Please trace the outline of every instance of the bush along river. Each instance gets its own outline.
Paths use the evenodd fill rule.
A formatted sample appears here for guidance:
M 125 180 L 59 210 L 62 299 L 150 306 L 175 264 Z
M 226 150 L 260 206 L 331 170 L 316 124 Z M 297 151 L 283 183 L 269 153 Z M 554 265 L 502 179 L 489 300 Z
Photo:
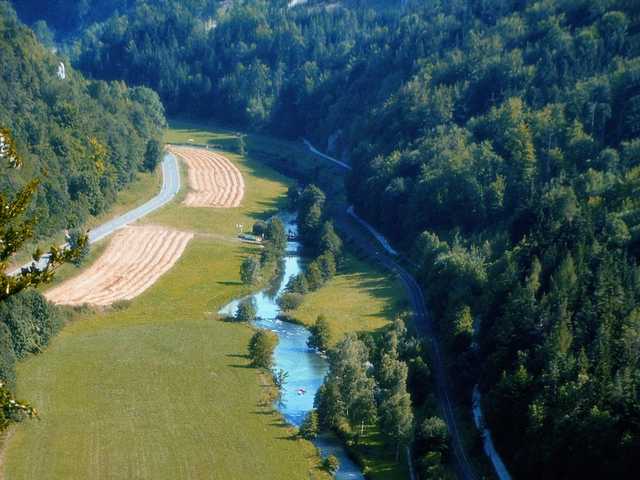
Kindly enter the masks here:
M 279 341 L 274 353 L 274 370 L 283 370 L 288 374 L 281 397 L 276 406 L 287 422 L 297 427 L 301 425 L 307 413 L 313 409 L 314 397 L 324 380 L 329 368 L 327 360 L 315 351 L 308 348 L 307 343 L 310 333 L 304 326 L 277 319 L 281 312 L 276 300 L 283 294 L 290 279 L 300 273 L 302 261 L 299 254 L 300 245 L 294 241 L 289 241 L 283 261 L 283 269 L 271 287 L 251 295 L 255 303 L 257 315 L 254 323 L 256 327 L 272 331 L 277 335 Z M 320 435 L 314 442 L 323 457 L 334 455 L 339 459 L 340 467 L 335 478 L 343 480 L 364 479 L 359 467 L 349 458 L 343 446 L 336 439 Z M 242 298 L 234 300 L 219 311 L 220 316 L 233 317 Z M 295 234 L 297 230 L 294 215 L 282 216 L 287 230 Z

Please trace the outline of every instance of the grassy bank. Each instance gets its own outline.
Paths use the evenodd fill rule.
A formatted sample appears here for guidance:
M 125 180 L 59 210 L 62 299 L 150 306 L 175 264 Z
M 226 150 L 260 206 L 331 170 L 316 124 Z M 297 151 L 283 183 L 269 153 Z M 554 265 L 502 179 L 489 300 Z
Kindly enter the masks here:
M 400 282 L 387 272 L 348 253 L 338 274 L 318 290 L 305 295 L 303 304 L 291 313 L 292 317 L 306 325 L 312 325 L 319 315 L 324 315 L 329 323 L 332 334 L 331 343 L 335 345 L 347 332 L 381 332 L 406 306 L 405 291 Z M 377 426 L 373 425 L 367 428 L 359 443 L 350 447 L 352 453 L 363 467 L 367 477 L 376 480 L 407 479 L 408 473 L 403 454 L 399 463 L 395 460 L 395 447 L 386 443 Z
M 333 345 L 349 332 L 374 331 L 382 329 L 397 316 L 406 304 L 404 289 L 397 279 L 379 268 L 348 254 L 338 274 L 319 290 L 305 295 L 303 304 L 290 314 L 306 325 L 313 325 L 318 315 L 324 315 L 330 324 Z
M 258 371 L 249 367 L 245 349 L 252 333 L 250 327 L 215 320 L 217 310 L 229 300 L 247 292 L 239 280 L 239 266 L 244 256 L 257 247 L 242 244 L 235 239 L 235 223 L 250 224 L 277 208 L 287 187 L 287 180 L 256 161 L 229 155 L 242 171 L 248 188 L 241 208 L 231 210 L 186 208 L 175 202 L 143 221 L 196 231 L 197 235 L 175 267 L 125 309 L 83 314 L 63 330 L 44 354 L 29 358 L 18 367 L 19 397 L 31 400 L 41 412 L 41 419 L 20 424 L 5 451 L 5 477 L 13 479 L 83 479 L 142 478 L 165 479 L 188 478 L 228 479 L 259 478 L 269 479 L 326 478 L 316 467 L 318 459 L 311 443 L 291 438 L 292 432 L 270 408 L 262 406 L 269 386 Z M 201 132 L 202 137 L 223 138 L 225 134 Z M 169 132 L 168 138 L 180 132 Z

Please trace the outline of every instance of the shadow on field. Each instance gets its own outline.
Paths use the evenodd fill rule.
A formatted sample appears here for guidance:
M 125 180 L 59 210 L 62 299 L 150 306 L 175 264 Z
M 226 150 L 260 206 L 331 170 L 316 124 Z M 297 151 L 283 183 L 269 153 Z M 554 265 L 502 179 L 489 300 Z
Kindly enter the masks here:
M 279 212 L 286 210 L 286 198 L 282 197 L 279 197 L 276 199 L 265 201 L 257 201 L 258 209 L 247 212 L 247 215 L 256 220 L 260 220 L 265 221 L 272 217 Z
M 273 410 L 264 410 L 262 411 L 255 411 L 251 412 L 252 414 L 264 416 L 271 416 L 275 413 L 274 412 Z
M 249 360 L 249 356 L 245 354 L 226 354 L 226 357 L 240 359 Z M 254 368 L 250 365 L 252 364 L 227 364 L 228 367 L 237 368 L 247 369 Z

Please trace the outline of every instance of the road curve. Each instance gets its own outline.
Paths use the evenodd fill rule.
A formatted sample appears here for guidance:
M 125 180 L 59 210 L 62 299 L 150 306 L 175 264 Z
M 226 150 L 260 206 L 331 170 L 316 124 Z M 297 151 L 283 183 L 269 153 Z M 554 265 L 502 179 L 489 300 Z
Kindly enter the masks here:
M 97 227 L 88 233 L 89 243 L 94 243 L 110 235 L 116 231 L 134 222 L 167 204 L 180 191 L 180 173 L 177 159 L 173 154 L 166 153 L 161 164 L 163 179 L 162 187 L 159 193 L 149 201 L 138 207 Z M 37 265 L 40 270 L 44 269 L 48 263 L 49 259 L 48 255 L 43 255 Z M 10 275 L 15 275 L 19 273 L 21 269 L 30 267 L 34 262 L 31 262 L 11 272 Z
M 428 310 L 422 289 L 412 275 L 398 263 L 399 256 L 395 257 L 389 254 L 387 250 L 378 246 L 377 240 L 372 237 L 372 227 L 365 229 L 362 224 L 364 220 L 359 221 L 345 209 L 343 213 L 336 217 L 337 224 L 348 237 L 352 239 L 365 254 L 393 273 L 400 279 L 406 290 L 412 307 L 416 328 L 430 341 L 431 359 L 435 373 L 436 385 L 440 405 L 451 436 L 451 441 L 456 460 L 456 470 L 459 478 L 463 480 L 475 480 L 477 476 L 466 453 L 457 424 L 451 399 L 449 380 L 440 350 L 440 346 L 433 322 Z M 311 152 L 317 154 L 317 150 L 306 140 L 305 144 Z M 327 158 L 326 154 L 320 154 L 320 158 Z M 334 163 L 343 163 L 331 158 Z
M 140 219 L 163 206 L 173 199 L 180 189 L 180 176 L 177 159 L 173 154 L 166 153 L 162 162 L 163 185 L 159 193 L 146 203 L 124 214 L 109 221 L 90 231 L 88 235 L 90 244 L 96 242 L 104 238 L 119 229 Z

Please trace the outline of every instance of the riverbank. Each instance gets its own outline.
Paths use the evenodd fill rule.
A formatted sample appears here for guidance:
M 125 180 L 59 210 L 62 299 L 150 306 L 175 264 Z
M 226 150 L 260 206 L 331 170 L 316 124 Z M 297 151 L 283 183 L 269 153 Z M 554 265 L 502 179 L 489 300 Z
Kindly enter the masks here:
M 315 395 L 322 384 L 328 371 L 328 363 L 326 357 L 308 348 L 307 343 L 310 333 L 308 329 L 296 322 L 280 320 L 281 311 L 277 301 L 285 292 L 290 280 L 302 272 L 302 261 L 299 244 L 294 241 L 289 241 L 282 261 L 283 269 L 281 273 L 269 286 L 250 295 L 256 309 L 256 318 L 252 326 L 273 332 L 279 339 L 273 355 L 274 370 L 286 372 L 286 379 L 277 402 L 276 407 L 288 424 L 294 427 L 300 427 L 308 413 L 314 408 Z M 316 443 L 325 458 L 330 453 L 339 459 L 340 465 L 335 477 L 338 480 L 365 480 L 358 466 L 351 459 L 339 440 L 330 436 L 326 436 Z M 245 298 L 237 298 L 222 308 L 218 313 L 224 317 L 232 317 L 239 304 Z M 286 231 L 297 231 L 294 215 L 282 215 Z
M 336 343 L 348 332 L 375 332 L 383 329 L 402 312 L 407 309 L 408 303 L 402 287 L 397 278 L 365 261 L 359 259 L 347 249 L 343 262 L 335 277 L 331 279 L 319 290 L 305 294 L 302 304 L 295 310 L 288 312 L 289 316 L 307 326 L 313 325 L 320 314 L 325 316 L 332 332 L 331 345 Z
M 259 247 L 241 243 L 236 239 L 235 225 L 269 217 L 284 198 L 288 180 L 253 159 L 229 154 L 247 179 L 247 195 L 241 208 L 226 211 L 186 209 L 174 202 L 142 222 L 179 227 L 198 233 L 176 265 L 147 291 L 121 309 L 79 314 L 57 337 L 46 352 L 19 364 L 19 397 L 28 398 L 41 410 L 41 420 L 20 424 L 6 450 L 5 477 L 26 479 L 141 478 L 167 479 L 184 478 L 253 478 L 258 471 L 264 479 L 303 478 L 327 478 L 317 467 L 316 449 L 308 442 L 293 439 L 278 415 L 260 406 L 265 387 L 258 373 L 249 367 L 245 350 L 252 331 L 245 326 L 214 320 L 216 310 L 228 300 L 248 292 L 238 278 L 241 259 Z

